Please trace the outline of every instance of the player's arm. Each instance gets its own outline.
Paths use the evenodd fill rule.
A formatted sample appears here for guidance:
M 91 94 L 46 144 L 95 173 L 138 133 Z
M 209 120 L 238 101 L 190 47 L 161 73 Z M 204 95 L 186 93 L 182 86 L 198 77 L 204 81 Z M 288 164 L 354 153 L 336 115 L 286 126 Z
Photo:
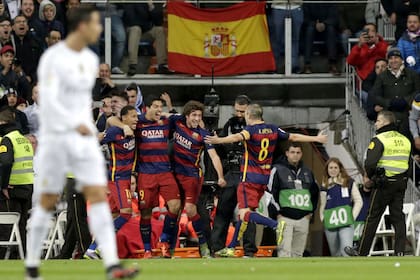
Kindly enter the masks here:
M 114 116 L 107 118 L 107 127 L 111 127 L 114 126 L 123 129 L 125 138 L 126 137 L 132 137 L 134 136 L 134 132 L 129 126 L 124 124 L 118 117 Z
M 234 134 L 224 137 L 218 137 L 216 133 L 214 136 L 209 136 L 211 135 L 206 136 L 205 141 L 208 144 L 225 144 L 234 143 L 250 139 L 250 135 L 248 131 L 244 130 L 242 132 Z
M 224 178 L 223 169 L 223 167 L 220 159 L 215 149 L 210 149 L 209 148 L 208 153 L 212 161 L 212 163 L 215 169 L 218 176 L 218 184 L 221 188 L 222 187 L 226 186 L 226 182 Z
M 289 136 L 289 140 L 293 142 L 315 142 L 322 143 L 324 144 L 328 142 L 328 135 L 323 133 L 324 132 L 320 131 L 317 136 L 310 136 L 302 134 L 291 133 Z

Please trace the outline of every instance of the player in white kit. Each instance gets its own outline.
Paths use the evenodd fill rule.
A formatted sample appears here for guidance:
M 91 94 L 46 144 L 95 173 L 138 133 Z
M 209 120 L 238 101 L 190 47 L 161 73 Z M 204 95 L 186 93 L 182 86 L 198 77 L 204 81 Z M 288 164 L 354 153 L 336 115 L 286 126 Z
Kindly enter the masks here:
M 97 132 L 93 123 L 92 112 L 92 90 L 98 70 L 99 61 L 97 57 L 87 46 L 96 42 L 102 31 L 99 14 L 93 6 L 83 5 L 78 8 L 71 9 L 68 14 L 69 34 L 65 41 L 59 43 L 47 50 L 41 59 L 38 70 L 39 84 L 40 127 L 37 166 L 37 176 L 36 187 L 40 189 L 41 196 L 31 216 L 27 250 L 27 256 L 25 262 L 27 280 L 41 280 L 38 269 L 40 262 L 42 242 L 47 234 L 49 221 L 68 172 L 72 172 L 80 184 L 80 189 L 91 204 L 88 214 L 90 231 L 100 246 L 108 279 L 123 279 L 135 277 L 138 273 L 138 269 L 134 268 L 126 269 L 121 266 L 118 257 L 113 223 L 106 196 L 107 186 L 105 163 L 96 136 Z

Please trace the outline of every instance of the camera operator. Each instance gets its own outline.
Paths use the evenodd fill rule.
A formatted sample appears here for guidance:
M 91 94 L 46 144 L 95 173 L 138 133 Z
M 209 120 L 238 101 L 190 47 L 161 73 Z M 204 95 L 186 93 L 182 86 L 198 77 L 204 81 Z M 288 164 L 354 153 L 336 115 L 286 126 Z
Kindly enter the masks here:
M 398 132 L 395 125 L 395 117 L 393 113 L 388 111 L 380 111 L 378 115 L 375 125 L 378 134 L 372 139 L 368 149 L 365 164 L 365 169 L 368 177 L 374 184 L 374 191 L 372 195 L 371 203 L 364 230 L 360 243 L 359 251 L 349 247 L 345 248 L 346 253 L 353 256 L 357 255 L 368 256 L 381 216 L 389 205 L 390 217 L 390 221 L 395 230 L 395 246 L 394 250 L 396 256 L 403 256 L 404 252 L 406 236 L 406 231 L 405 216 L 403 212 L 403 203 L 410 166 L 410 161 L 411 143 L 406 137 Z
M 227 182 L 227 186 L 220 191 L 212 235 L 212 248 L 216 256 L 227 257 L 233 257 L 224 254 L 223 250 L 226 246 L 226 239 L 230 223 L 232 220 L 237 203 L 237 197 L 236 193 L 240 178 L 240 161 L 243 154 L 243 143 L 236 143 L 223 146 L 226 156 L 224 160 L 225 174 L 225 178 Z M 239 95 L 235 100 L 234 109 L 235 113 L 233 117 L 228 120 L 220 134 L 221 137 L 241 132 L 246 125 L 245 118 L 245 112 L 248 106 L 251 102 L 249 98 L 245 95 Z M 244 234 L 243 240 L 244 254 L 248 257 L 252 257 L 257 251 L 255 244 L 255 224 L 249 222 L 247 229 Z

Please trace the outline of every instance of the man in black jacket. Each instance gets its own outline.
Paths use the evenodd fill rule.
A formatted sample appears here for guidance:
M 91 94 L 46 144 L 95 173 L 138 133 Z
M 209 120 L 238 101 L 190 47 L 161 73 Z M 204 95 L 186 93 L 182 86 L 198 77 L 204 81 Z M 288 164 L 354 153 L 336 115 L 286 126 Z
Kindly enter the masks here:
M 391 48 L 388 52 L 387 56 L 388 62 L 388 69 L 376 77 L 375 83 L 369 94 L 369 101 L 374 107 L 375 112 L 379 112 L 383 110 L 388 110 L 393 112 L 396 118 L 396 124 L 399 132 L 410 138 L 412 137 L 409 130 L 408 119 L 409 105 L 414 96 L 414 93 L 420 89 L 420 78 L 417 72 L 414 71 L 405 67 L 400 50 L 396 48 Z
M 311 170 L 304 166 L 301 160 L 303 155 L 302 146 L 300 143 L 296 143 L 290 142 L 286 151 L 286 158 L 279 160 L 281 161 L 273 166 L 269 183 L 268 188 L 275 200 L 279 209 L 279 221 L 283 221 L 285 225 L 283 236 L 283 240 L 278 250 L 278 257 L 302 257 L 306 246 L 306 242 L 309 230 L 309 224 L 312 216 L 316 209 L 318 203 L 319 189 Z
M 163 20 L 163 12 L 162 7 L 158 7 L 153 4 L 153 1 L 149 1 L 148 3 L 124 4 L 124 13 L 123 20 L 128 29 L 128 44 L 129 66 L 128 75 L 131 76 L 136 74 L 138 58 L 139 43 L 143 35 L 150 38 L 155 42 L 156 48 L 156 55 L 158 67 L 158 72 L 163 73 L 167 72 L 167 62 L 166 36 L 162 26 Z

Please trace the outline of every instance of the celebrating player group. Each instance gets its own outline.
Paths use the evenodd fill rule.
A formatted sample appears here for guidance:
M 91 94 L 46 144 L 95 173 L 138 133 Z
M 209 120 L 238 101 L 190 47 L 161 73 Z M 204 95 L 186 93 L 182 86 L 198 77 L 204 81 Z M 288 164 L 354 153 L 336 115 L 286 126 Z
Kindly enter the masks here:
M 239 240 L 248 222 L 262 224 L 277 230 L 279 243 L 283 225 L 272 219 L 259 215 L 255 211 L 268 183 L 275 147 L 278 141 L 318 142 L 326 143 L 327 135 L 309 136 L 287 133 L 276 126 L 264 123 L 262 108 L 256 104 L 249 105 L 245 113 L 246 126 L 242 132 L 222 138 L 210 134 L 203 122 L 204 105 L 196 101 L 190 101 L 185 104 L 182 114 L 163 113 L 164 101 L 160 96 L 146 96 L 144 103 L 146 111 L 139 116 L 135 107 L 127 106 L 121 109 L 120 116 L 108 119 L 109 126 L 100 142 L 109 147 L 111 156 L 107 181 L 105 165 L 93 123 L 91 107 L 92 101 L 91 93 L 98 67 L 98 58 L 86 47 L 97 41 L 102 31 L 99 13 L 92 7 L 83 5 L 69 13 L 69 34 L 66 40 L 49 49 L 41 59 L 39 70 L 40 108 L 40 129 L 37 165 L 37 185 L 41 194 L 32 214 L 28 242 L 26 264 L 26 279 L 38 280 L 42 241 L 47 233 L 49 220 L 58 197 L 63 187 L 66 173 L 73 172 L 78 182 L 78 188 L 90 202 L 89 214 L 89 227 L 101 251 L 108 279 L 133 278 L 138 272 L 138 268 L 124 268 L 118 259 L 114 231 L 120 229 L 131 216 L 131 195 L 130 186 L 134 174 L 138 174 L 137 184 L 141 214 L 140 229 L 147 257 L 151 257 L 151 209 L 158 205 L 159 195 L 163 197 L 168 207 L 160 242 L 163 257 L 172 257 L 177 242 L 179 212 L 184 209 L 198 237 L 201 257 L 210 257 L 210 251 L 204 233 L 204 226 L 196 207 L 203 182 L 203 172 L 200 165 L 202 153 L 207 151 L 218 177 L 218 184 L 221 188 L 226 185 L 221 161 L 213 145 L 243 141 L 245 147 L 241 165 L 242 177 L 237 193 L 240 221 L 235 232 L 235 240 Z M 110 201 L 114 219 L 112 218 L 108 200 Z M 173 138 L 173 148 L 168 144 Z

